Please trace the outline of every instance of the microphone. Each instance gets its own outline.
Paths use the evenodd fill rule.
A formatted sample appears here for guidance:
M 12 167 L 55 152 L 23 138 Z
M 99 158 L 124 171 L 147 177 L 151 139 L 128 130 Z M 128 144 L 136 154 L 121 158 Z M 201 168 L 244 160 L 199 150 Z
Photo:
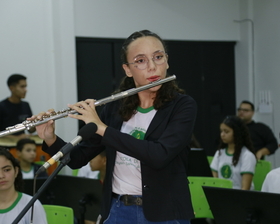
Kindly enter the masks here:
M 76 137 L 71 141 L 62 147 L 62 149 L 53 156 L 39 168 L 35 175 L 35 176 L 39 174 L 44 171 L 56 162 L 65 155 L 69 153 L 73 148 L 75 146 L 82 140 L 86 140 L 90 138 L 97 130 L 97 126 L 96 124 L 91 122 L 82 127 L 79 131 L 77 137 Z

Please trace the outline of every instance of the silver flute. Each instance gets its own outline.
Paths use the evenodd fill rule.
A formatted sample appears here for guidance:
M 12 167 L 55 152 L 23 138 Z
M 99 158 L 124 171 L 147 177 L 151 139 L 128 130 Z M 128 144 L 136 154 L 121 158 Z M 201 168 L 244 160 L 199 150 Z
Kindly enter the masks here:
M 74 114 L 78 113 L 77 111 L 70 108 L 68 108 L 63 110 L 55 112 L 55 111 L 51 112 L 49 115 L 45 115 L 40 119 L 36 119 L 32 121 L 27 120 L 19 124 L 9 127 L 7 127 L 5 131 L 0 132 L 0 137 L 1 137 L 18 132 L 25 130 L 29 130 L 31 128 L 47 122 L 51 120 L 55 120 L 66 117 L 70 114 Z M 134 88 L 118 93 L 102 99 L 98 100 L 95 101 L 94 105 L 96 106 L 100 106 L 113 101 L 119 100 L 119 99 L 133 95 L 139 92 L 162 84 L 173 80 L 177 78 L 175 77 L 177 76 L 173 75 L 172 76 L 152 82 L 144 86 Z

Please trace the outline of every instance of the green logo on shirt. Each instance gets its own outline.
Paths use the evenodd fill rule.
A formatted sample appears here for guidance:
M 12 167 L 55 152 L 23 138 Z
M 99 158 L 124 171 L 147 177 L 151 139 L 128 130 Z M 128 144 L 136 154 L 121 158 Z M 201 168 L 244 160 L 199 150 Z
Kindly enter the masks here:
M 221 167 L 221 173 L 222 177 L 224 177 L 226 179 L 230 178 L 232 174 L 232 171 L 230 165 L 225 165 Z
M 145 133 L 141 131 L 137 130 L 135 130 L 130 134 L 137 139 L 139 139 L 143 140 L 145 135 Z

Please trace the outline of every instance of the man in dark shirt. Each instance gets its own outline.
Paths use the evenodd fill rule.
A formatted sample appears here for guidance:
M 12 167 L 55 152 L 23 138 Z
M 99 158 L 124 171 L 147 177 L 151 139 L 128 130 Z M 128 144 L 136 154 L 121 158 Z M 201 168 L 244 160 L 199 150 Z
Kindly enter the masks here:
M 238 116 L 239 117 L 246 123 L 250 133 L 254 148 L 255 148 L 257 158 L 260 159 L 267 155 L 273 154 L 278 148 L 278 145 L 277 140 L 274 135 L 271 129 L 266 125 L 262 123 L 256 122 L 253 121 L 252 118 L 254 114 L 255 109 L 253 104 L 251 102 L 247 101 L 242 101 L 238 109 L 237 117 Z
M 26 94 L 27 90 L 27 86 L 26 77 L 22 75 L 18 74 L 13 74 L 8 78 L 7 83 L 8 87 L 11 92 L 11 96 L 7 98 L 0 102 L 0 131 L 4 130 L 8 127 L 21 123 L 27 118 L 32 116 L 32 112 L 28 102 L 22 101 Z M 28 137 L 29 135 L 24 134 L 24 131 L 22 131 L 6 137 L 12 138 L 16 140 Z M 28 131 L 32 133 L 36 130 L 33 128 Z

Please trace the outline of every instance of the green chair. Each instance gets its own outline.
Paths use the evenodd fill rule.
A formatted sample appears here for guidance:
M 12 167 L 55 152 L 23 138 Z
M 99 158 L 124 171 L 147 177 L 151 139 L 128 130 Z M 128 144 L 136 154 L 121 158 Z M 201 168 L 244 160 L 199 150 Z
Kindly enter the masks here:
M 232 188 L 232 181 L 230 180 L 211 177 L 202 177 L 190 176 L 188 177 L 190 190 L 192 203 L 194 210 L 195 214 L 195 218 L 208 218 L 212 219 L 214 218 L 209 205 L 206 197 L 203 190 L 202 186 L 209 186 L 227 188 Z
M 34 161 L 34 163 L 40 165 L 44 165 L 45 161 Z
M 48 224 L 74 224 L 74 213 L 72 208 L 63 206 L 53 205 L 43 205 L 43 206 L 45 210 Z
M 262 187 L 262 185 L 266 176 L 269 171 L 271 171 L 271 162 L 264 160 L 259 160 L 256 165 L 255 172 L 255 173 L 253 177 L 254 188 L 256 191 L 260 191 Z
M 207 159 L 210 166 L 213 159 L 213 156 L 207 156 Z
M 78 174 L 79 169 L 73 169 L 72 172 L 72 176 L 77 176 Z

